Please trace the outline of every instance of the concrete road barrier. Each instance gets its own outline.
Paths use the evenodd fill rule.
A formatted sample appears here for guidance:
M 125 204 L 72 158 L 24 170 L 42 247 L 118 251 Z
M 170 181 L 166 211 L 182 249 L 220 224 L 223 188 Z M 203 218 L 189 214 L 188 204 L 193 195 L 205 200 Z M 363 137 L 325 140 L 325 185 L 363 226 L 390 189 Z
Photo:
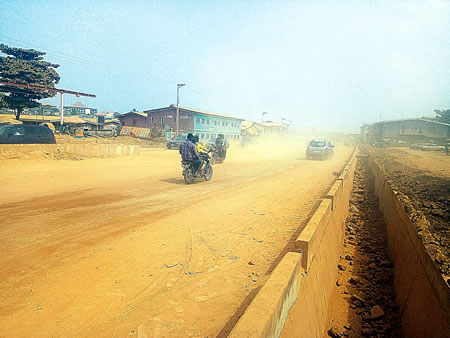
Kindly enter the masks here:
M 375 184 L 375 192 L 379 199 L 380 208 L 383 212 L 387 229 L 388 253 L 394 268 L 394 287 L 396 295 L 396 301 L 401 317 L 401 326 L 405 337 L 450 337 L 450 288 L 427 252 L 422 240 L 417 235 L 416 225 L 412 223 L 402 203 L 386 181 L 388 180 L 370 157 L 369 162 Z M 424 217 L 420 222 L 428 222 Z
M 279 336 L 283 328 L 289 312 L 291 308 L 296 301 L 302 283 L 301 266 L 301 254 L 291 252 L 286 254 L 272 273 L 270 278 L 261 289 L 237 324 L 233 329 L 229 337 L 234 337 L 238 338 L 247 337 L 270 337 Z
M 288 252 L 274 270 L 267 281 L 247 308 L 231 332 L 231 337 L 322 337 L 325 330 L 328 304 L 336 279 L 336 269 L 344 240 L 345 228 L 345 219 L 348 214 L 349 202 L 356 163 L 356 149 L 344 169 L 323 200 L 295 242 L 298 253 Z
M 279 263 L 267 281 L 247 308 L 232 331 L 231 337 L 323 337 L 326 327 L 328 304 L 336 279 L 336 268 L 342 248 L 345 231 L 345 220 L 348 214 L 350 196 L 352 191 L 357 156 L 355 152 L 295 242 L 298 253 L 288 253 Z M 404 335 L 408 337 L 450 337 L 450 288 L 432 261 L 399 199 L 386 182 L 385 178 L 373 162 L 369 161 L 375 180 L 375 188 L 387 225 L 388 249 L 394 268 L 394 286 Z
M 31 152 L 40 151 L 57 154 L 58 153 L 67 153 L 90 157 L 113 157 L 127 155 L 139 155 L 142 148 L 138 145 L 90 144 L 23 144 L 17 145 L 0 145 L 0 153 L 7 152 L 29 153 Z

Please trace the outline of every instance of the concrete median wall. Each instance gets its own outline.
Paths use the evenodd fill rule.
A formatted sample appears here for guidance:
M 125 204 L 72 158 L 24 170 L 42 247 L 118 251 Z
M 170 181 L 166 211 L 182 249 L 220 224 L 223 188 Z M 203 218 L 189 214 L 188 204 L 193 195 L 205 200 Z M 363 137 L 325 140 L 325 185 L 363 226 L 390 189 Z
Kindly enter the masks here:
M 140 155 L 141 147 L 137 145 L 130 145 L 98 144 L 25 144 L 21 144 L 19 145 L 0 145 L 0 153 L 9 152 L 28 153 L 38 151 L 42 151 L 55 154 L 60 153 L 69 153 L 89 157 L 112 157 L 126 155 Z
M 325 197 L 297 239 L 295 244 L 298 251 L 286 254 L 271 274 L 268 280 L 255 297 L 231 332 L 230 337 L 322 337 L 325 330 L 328 304 L 336 279 L 336 269 L 343 244 L 345 229 L 345 219 L 348 213 L 349 202 L 356 163 L 356 150 L 342 172 Z
M 375 192 L 379 199 L 380 208 L 383 212 L 387 228 L 388 252 L 394 268 L 394 286 L 396 294 L 396 300 L 401 318 L 402 329 L 405 337 L 450 337 L 450 289 L 446 282 L 428 254 L 422 241 L 418 236 L 416 228 L 408 216 L 403 205 L 396 194 L 386 182 L 386 178 L 373 160 L 369 158 L 369 166 L 374 178 Z M 420 221 L 427 222 L 426 218 Z

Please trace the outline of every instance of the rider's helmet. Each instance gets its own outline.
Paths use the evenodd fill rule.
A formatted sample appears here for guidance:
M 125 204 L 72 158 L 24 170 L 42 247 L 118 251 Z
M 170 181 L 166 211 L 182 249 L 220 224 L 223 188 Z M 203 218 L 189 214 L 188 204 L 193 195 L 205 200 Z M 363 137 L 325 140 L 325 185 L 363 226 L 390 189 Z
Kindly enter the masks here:
M 198 135 L 194 135 L 192 141 L 194 143 L 200 142 L 199 141 L 199 136 Z
M 192 132 L 191 134 L 190 132 L 187 136 L 187 140 L 192 142 L 193 136 Z

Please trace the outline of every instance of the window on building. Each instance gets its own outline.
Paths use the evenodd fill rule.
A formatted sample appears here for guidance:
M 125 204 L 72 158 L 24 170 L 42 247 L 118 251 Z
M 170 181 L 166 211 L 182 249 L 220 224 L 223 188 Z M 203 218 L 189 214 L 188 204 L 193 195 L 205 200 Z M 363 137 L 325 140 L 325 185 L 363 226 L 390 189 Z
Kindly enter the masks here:
M 192 119 L 192 115 L 188 115 L 188 119 Z
M 225 121 L 222 121 L 222 126 L 225 126 Z
M 418 126 L 417 128 L 418 132 L 418 134 L 423 134 L 423 130 L 422 126 Z
M 406 127 L 405 126 L 401 126 L 400 129 L 400 134 L 405 134 L 406 130 Z
M 163 124 L 164 122 L 164 117 L 160 117 L 160 123 Z
M 198 118 L 196 118 L 196 123 L 199 124 L 200 123 L 200 119 Z
M 208 118 L 206 121 L 207 126 L 208 125 L 210 124 L 210 120 Z
M 153 123 L 153 116 L 150 116 L 149 119 L 149 123 Z
M 134 128 L 137 124 L 136 119 L 133 119 L 132 124 L 132 125 Z
M 214 139 L 215 138 L 215 134 L 211 134 L 211 139 Z
M 206 133 L 206 139 L 209 139 L 209 135 L 210 137 L 209 133 Z
M 200 136 L 201 139 L 204 139 L 205 138 L 205 134 L 203 133 L 201 133 Z
M 205 124 L 205 119 L 201 119 L 201 123 L 204 124 Z

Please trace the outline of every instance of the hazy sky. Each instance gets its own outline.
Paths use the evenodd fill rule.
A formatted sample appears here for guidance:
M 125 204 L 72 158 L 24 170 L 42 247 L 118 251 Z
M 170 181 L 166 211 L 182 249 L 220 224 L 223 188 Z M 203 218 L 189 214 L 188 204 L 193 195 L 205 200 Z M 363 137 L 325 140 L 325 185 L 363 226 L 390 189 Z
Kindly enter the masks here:
M 58 69 L 62 79 L 57 87 L 96 94 L 96 100 L 65 95 L 65 102 L 71 104 L 79 101 L 100 111 L 107 110 L 126 112 L 133 108 L 144 110 L 165 106 L 176 102 L 176 83 L 187 83 L 181 90 L 181 106 L 189 107 L 259 121 L 263 111 L 268 113 L 266 120 L 294 120 L 297 127 L 303 129 L 332 129 L 356 131 L 362 123 L 394 118 L 432 116 L 434 109 L 450 108 L 450 1 L 439 0 L 427 1 L 243 1 L 140 1 L 0 0 L 0 42 L 13 46 L 33 48 L 49 53 L 45 59 L 62 65 Z M 59 105 L 59 98 L 46 101 Z

